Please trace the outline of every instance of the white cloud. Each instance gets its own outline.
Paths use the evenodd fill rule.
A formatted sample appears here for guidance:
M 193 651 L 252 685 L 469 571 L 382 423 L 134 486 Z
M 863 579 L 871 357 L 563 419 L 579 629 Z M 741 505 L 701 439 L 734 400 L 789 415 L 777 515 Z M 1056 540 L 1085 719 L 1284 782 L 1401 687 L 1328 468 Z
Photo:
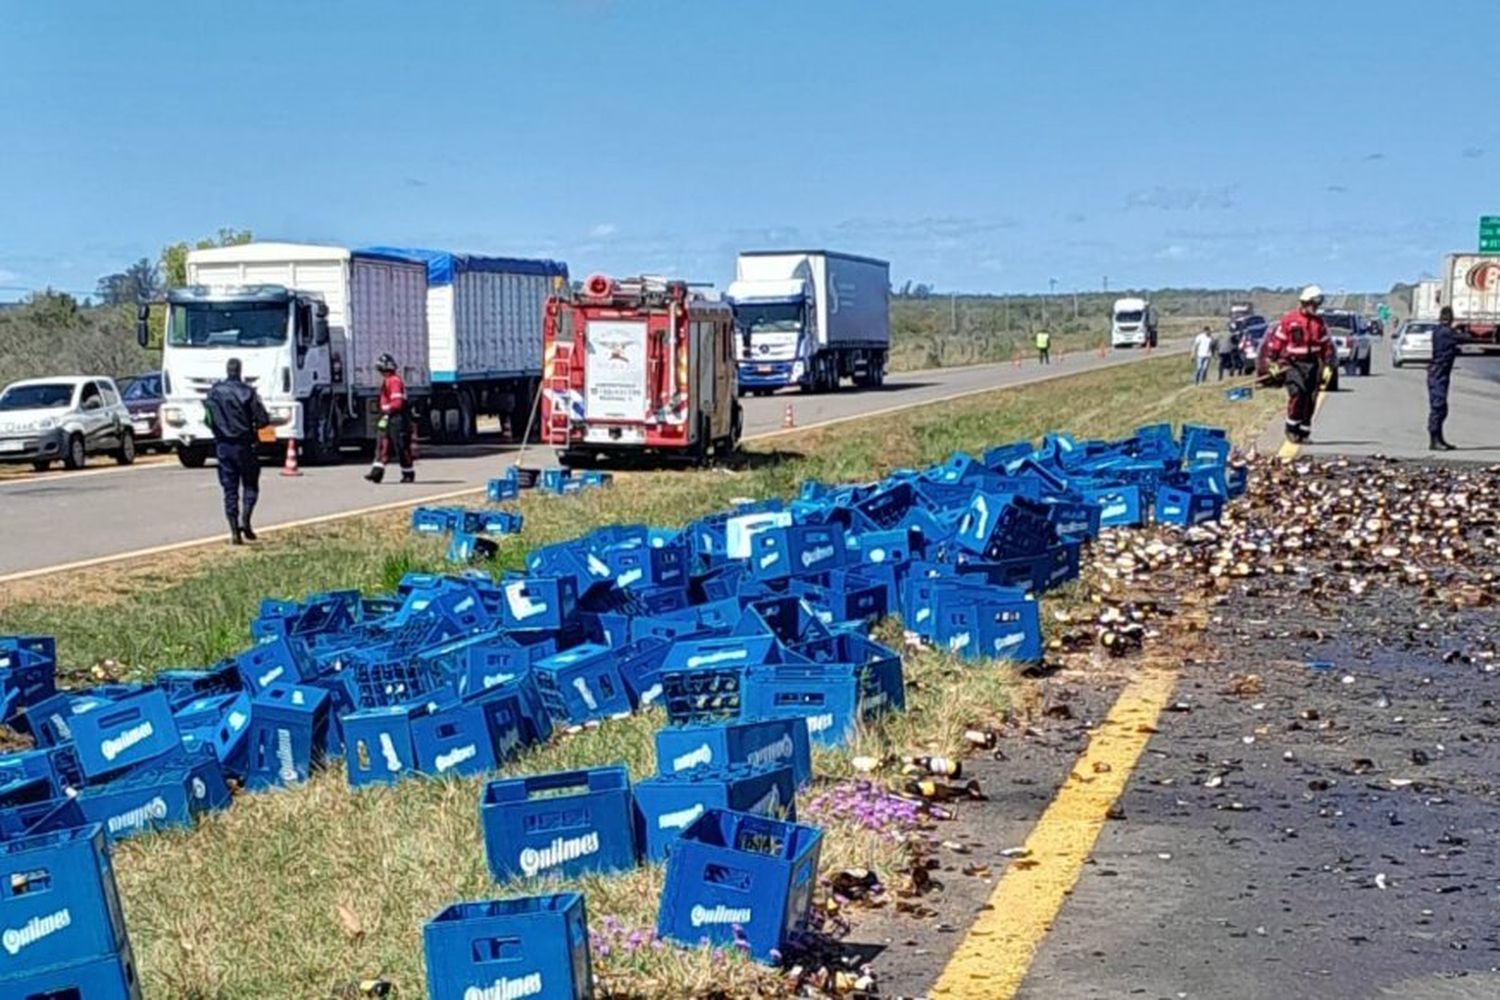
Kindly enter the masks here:
M 20 275 L 16 272 L 6 269 L 0 268 L 0 284 L 10 284 L 15 282 L 19 279 Z
M 600 239 L 609 237 L 613 235 L 617 232 L 617 228 L 615 224 L 606 222 L 597 224 L 590 230 L 589 235 L 593 238 Z

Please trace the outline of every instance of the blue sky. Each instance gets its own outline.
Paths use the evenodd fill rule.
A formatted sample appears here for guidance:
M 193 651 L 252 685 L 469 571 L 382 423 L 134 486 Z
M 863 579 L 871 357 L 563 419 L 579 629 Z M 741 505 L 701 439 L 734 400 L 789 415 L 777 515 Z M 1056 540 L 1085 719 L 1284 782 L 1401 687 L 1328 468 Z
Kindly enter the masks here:
M 649 271 L 725 283 L 737 249 L 812 244 L 889 258 L 897 284 L 909 278 L 946 290 L 1007 291 L 1137 286 L 1299 284 L 1376 290 L 1434 269 L 1442 252 L 1475 247 L 1477 215 L 1500 212 L 1500 116 L 1494 109 L 1493 41 L 1500 36 L 1500 4 L 1474 3 L 1448 11 L 1400 2 L 982 2 L 970 3 L 515 0 L 511 2 L 122 2 L 6 3 L 0 47 L 0 300 L 43 285 L 87 292 L 99 277 L 169 243 L 235 225 L 265 238 L 416 245 L 566 259 L 575 273 Z

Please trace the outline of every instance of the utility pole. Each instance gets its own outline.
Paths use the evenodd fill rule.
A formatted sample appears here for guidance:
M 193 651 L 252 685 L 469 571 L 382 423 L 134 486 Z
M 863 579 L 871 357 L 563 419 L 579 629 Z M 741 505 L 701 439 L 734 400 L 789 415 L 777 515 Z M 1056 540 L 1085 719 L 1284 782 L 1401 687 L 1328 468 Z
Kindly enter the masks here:
M 1079 307 L 1078 292 L 1075 288 L 1073 292 L 1073 312 L 1075 322 L 1079 317 Z
M 1049 291 L 1047 299 L 1044 303 L 1043 307 L 1044 321 L 1044 326 L 1045 324 L 1046 306 L 1055 295 L 1055 290 L 1057 282 L 1057 278 L 1049 278 Z
M 956 293 L 950 293 L 950 317 L 952 333 L 956 340 L 958 332 L 958 327 L 956 303 Z
M 1003 306 L 1004 326 L 1007 331 L 1011 330 L 1010 313 L 1010 304 L 1008 295 L 1003 298 Z
M 1106 274 L 1102 279 L 1102 291 L 1106 293 L 1109 291 L 1108 278 Z

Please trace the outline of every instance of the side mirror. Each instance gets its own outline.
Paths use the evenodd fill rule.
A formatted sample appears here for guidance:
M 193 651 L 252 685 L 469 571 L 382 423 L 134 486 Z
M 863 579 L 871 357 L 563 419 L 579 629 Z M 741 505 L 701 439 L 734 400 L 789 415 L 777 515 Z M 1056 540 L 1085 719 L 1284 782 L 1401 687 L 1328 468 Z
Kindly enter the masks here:
M 137 304 L 136 317 L 136 338 L 140 347 L 145 348 L 149 346 L 149 307 L 146 303 Z
M 321 308 L 314 322 L 314 346 L 322 346 L 328 344 L 330 339 L 328 323 L 326 317 L 326 305 Z
M 315 314 L 317 318 L 326 321 L 329 314 L 329 310 L 326 303 L 321 301 L 316 303 L 315 310 Z

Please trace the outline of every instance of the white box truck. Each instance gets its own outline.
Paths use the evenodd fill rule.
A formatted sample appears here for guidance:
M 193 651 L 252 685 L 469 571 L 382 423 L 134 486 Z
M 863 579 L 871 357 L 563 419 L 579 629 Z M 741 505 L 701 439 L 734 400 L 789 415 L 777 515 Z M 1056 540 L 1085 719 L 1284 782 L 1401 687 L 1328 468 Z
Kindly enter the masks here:
M 1157 343 L 1157 320 L 1151 304 L 1145 298 L 1128 297 L 1115 300 L 1111 315 L 1111 344 L 1113 348 L 1136 347 L 1155 347 Z
M 889 265 L 886 261 L 823 250 L 802 251 L 751 251 L 738 254 L 735 279 L 726 296 L 734 312 L 740 390 L 764 395 L 791 384 L 813 392 L 836 390 L 846 376 L 863 388 L 883 384 L 890 343 Z
M 296 438 L 309 463 L 336 461 L 343 445 L 374 449 L 381 377 L 374 364 L 383 352 L 396 358 L 415 415 L 422 417 L 430 391 L 426 266 L 408 259 L 334 246 L 265 242 L 191 251 L 186 262 L 188 286 L 168 291 L 162 362 L 164 400 L 160 411 L 164 442 L 174 446 L 183 466 L 200 467 L 213 451 L 202 402 L 210 387 L 223 377 L 228 358 L 240 359 L 245 380 L 256 387 L 272 418 L 273 427 L 261 433 L 265 445 Z M 149 335 L 144 307 L 139 315 L 137 335 L 144 345 Z
M 1424 279 L 1418 281 L 1412 288 L 1411 319 L 1422 321 L 1436 321 L 1439 314 L 1442 282 L 1436 279 Z
M 1444 258 L 1438 305 L 1452 307 L 1455 325 L 1468 335 L 1470 344 L 1490 351 L 1500 347 L 1500 281 L 1500 253 L 1451 253 Z
M 513 437 L 519 439 L 527 428 L 542 373 L 543 319 L 547 298 L 567 286 L 568 267 L 562 262 L 475 255 L 417 248 L 371 247 L 368 252 L 422 262 L 427 269 L 427 318 L 432 389 L 425 428 L 433 440 L 467 442 L 475 437 L 477 416 L 493 415 L 508 423 Z

